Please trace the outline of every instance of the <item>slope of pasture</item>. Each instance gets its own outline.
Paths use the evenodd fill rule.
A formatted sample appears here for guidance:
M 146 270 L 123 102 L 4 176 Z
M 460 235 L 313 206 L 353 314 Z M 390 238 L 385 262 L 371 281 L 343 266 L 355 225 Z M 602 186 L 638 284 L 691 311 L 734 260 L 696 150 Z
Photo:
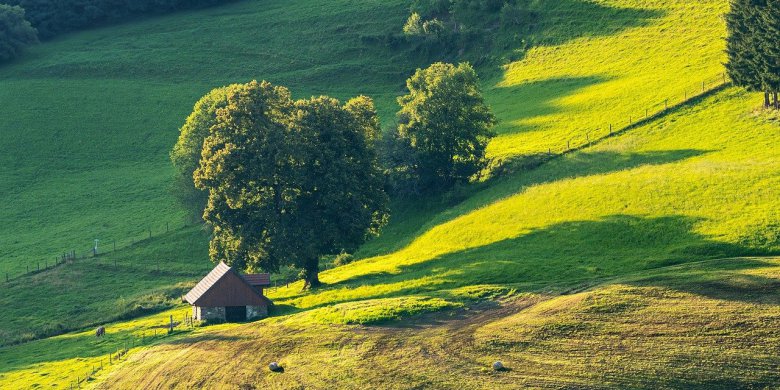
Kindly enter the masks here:
M 310 1 L 248 0 L 229 5 L 146 20 L 69 35 L 35 47 L 20 60 L 0 68 L 0 199 L 0 275 L 16 277 L 38 262 L 52 261 L 56 255 L 72 250 L 87 253 L 95 238 L 109 246 L 114 239 L 123 245 L 145 236 L 150 228 L 156 236 L 167 226 L 181 227 L 186 217 L 169 191 L 172 170 L 167 155 L 177 136 L 177 130 L 197 99 L 213 87 L 263 78 L 289 87 L 299 96 L 325 93 L 344 98 L 367 93 L 379 100 L 383 116 L 392 116 L 393 99 L 414 67 L 380 46 L 363 44 L 361 35 L 383 34 L 401 27 L 407 11 L 403 1 Z
M 344 326 L 265 322 L 209 329 L 138 352 L 99 380 L 97 388 L 113 389 L 260 388 L 428 388 L 489 389 L 540 388 L 696 388 L 706 389 L 773 388 L 780 380 L 780 359 L 775 352 L 780 345 L 780 333 L 774 324 L 780 319 L 780 258 L 732 258 L 673 266 L 620 278 L 583 292 L 556 296 L 541 291 L 467 309 L 429 316 L 397 326 Z M 281 375 L 267 371 L 267 363 L 276 360 L 286 369 Z M 489 366 L 498 359 L 510 370 L 496 373 Z
M 646 110 L 651 114 L 663 110 L 666 100 L 670 106 L 702 91 L 702 81 L 707 89 L 722 81 L 725 43 L 725 23 L 722 17 L 728 9 L 728 0 L 687 1 L 683 0 L 604 0 L 582 1 L 567 0 L 533 2 L 540 15 L 538 32 L 528 44 L 532 47 L 521 59 L 508 65 L 490 90 L 488 100 L 502 120 L 499 130 L 500 136 L 490 144 L 489 153 L 498 158 L 508 158 L 518 154 L 560 152 L 570 140 L 572 146 L 580 146 L 589 139 L 599 138 L 609 133 L 609 124 L 618 129 L 645 116 Z
M 421 59 L 403 49 L 389 49 L 363 40 L 398 30 L 408 12 L 406 1 L 378 2 L 246 1 L 240 3 L 74 34 L 33 48 L 21 61 L 0 68 L 0 134 L 0 182 L 5 190 L 0 193 L 0 276 L 15 278 L 29 269 L 53 261 L 57 254 L 74 249 L 83 255 L 97 238 L 105 249 L 117 241 L 119 249 L 146 236 L 150 228 L 156 237 L 168 227 L 180 228 L 186 217 L 169 192 L 171 170 L 166 154 L 176 138 L 176 130 L 198 96 L 215 86 L 258 78 L 290 86 L 299 97 L 323 92 L 346 98 L 363 92 L 376 98 L 385 123 L 393 122 L 394 96 L 400 93 L 404 80 Z M 688 20 L 711 20 L 715 29 L 723 6 L 687 7 L 672 1 L 662 10 L 657 2 L 567 0 L 563 2 L 534 2 L 540 18 L 527 45 L 541 45 L 511 67 L 499 81 L 489 66 L 479 69 L 487 75 L 486 93 L 502 121 L 501 136 L 490 149 L 498 157 L 543 148 L 530 138 L 507 141 L 507 137 L 525 137 L 524 121 L 541 121 L 554 110 L 561 115 L 591 113 L 607 108 L 601 100 L 581 97 L 579 105 L 565 104 L 566 95 L 583 92 L 562 81 L 566 64 L 592 59 L 586 48 L 599 51 L 620 44 L 615 36 L 642 37 L 661 46 L 664 30 L 701 42 L 688 48 L 682 38 L 674 41 L 681 51 L 696 50 L 701 55 L 689 58 L 690 68 L 665 70 L 624 61 L 619 55 L 610 71 L 626 79 L 654 79 L 656 89 L 671 78 L 691 74 L 694 78 L 720 55 L 720 41 L 699 28 L 684 27 Z M 416 204 L 396 204 L 394 221 L 378 244 L 366 246 L 361 256 L 386 253 L 404 246 L 430 217 L 430 211 L 443 211 L 453 203 L 433 201 L 428 212 Z M 77 325 L 74 316 L 63 322 L 36 315 L 22 331 L 14 325 L 0 330 L 10 335 L 40 335 Z M 201 236 L 174 235 L 172 239 L 182 240 L 180 258 L 193 260 L 192 274 L 209 264 L 201 258 L 206 244 Z M 535 62 L 540 82 L 523 82 L 514 76 Z M 93 268 L 91 283 L 95 286 L 116 276 Z M 84 279 L 70 278 L 69 289 L 89 291 Z M 11 301 L 28 279 L 21 277 L 6 294 Z M 93 311 L 88 324 L 117 313 Z M 552 140 L 572 130 L 560 125 L 550 132 Z M 174 277 L 158 288 L 165 289 L 186 279 Z M 592 63 L 594 78 L 605 72 Z M 636 40 L 629 39 L 623 48 L 627 53 Z M 568 53 L 562 57 L 548 56 L 548 51 Z M 82 303 L 66 302 L 74 311 Z M 85 295 L 79 302 L 96 299 Z
M 302 309 L 366 299 L 433 293 L 469 285 L 529 283 L 533 286 L 571 286 L 606 277 L 689 261 L 721 257 L 777 252 L 780 248 L 780 131 L 775 123 L 752 113 L 756 96 L 727 88 L 676 110 L 667 115 L 585 149 L 551 161 L 534 170 L 518 173 L 496 180 L 458 204 L 441 212 L 432 212 L 420 230 L 410 232 L 406 240 L 396 233 L 392 242 L 380 238 L 363 249 L 381 253 L 375 246 L 396 247 L 398 240 L 409 243 L 399 249 L 322 273 L 321 280 L 330 287 L 313 293 L 301 293 L 298 284 L 275 295 L 276 302 Z
M 314 293 L 299 293 L 299 284 L 272 294 L 282 314 L 258 323 L 210 330 L 138 353 L 99 384 L 105 388 L 168 388 L 257 386 L 326 388 L 336 383 L 347 389 L 397 384 L 398 388 L 604 387 L 609 388 L 761 388 L 777 383 L 780 362 L 774 352 L 780 345 L 780 335 L 774 325 L 780 316 L 780 264 L 776 258 L 736 258 L 731 255 L 780 252 L 780 157 L 778 124 L 752 112 L 756 97 L 732 88 L 718 91 L 626 133 L 490 185 L 456 207 L 431 215 L 432 221 L 401 250 L 324 272 L 321 279 L 329 286 Z M 280 361 L 287 371 L 275 375 L 264 368 L 269 361 Z M 496 374 L 489 367 L 494 360 L 503 360 L 511 371 Z M 429 310 L 437 313 L 411 318 Z
M 344 98 L 362 93 L 375 97 L 385 124 L 393 122 L 394 97 L 402 92 L 403 81 L 422 61 L 404 49 L 388 49 L 364 39 L 398 31 L 408 13 L 406 1 L 335 2 L 249 1 L 74 34 L 33 48 L 22 60 L 0 68 L 0 104 L 4 120 L 0 122 L 0 181 L 5 189 L 0 195 L 0 274 L 20 275 L 30 265 L 69 250 L 87 251 L 95 237 L 106 242 L 142 237 L 149 228 L 159 232 L 166 223 L 180 226 L 185 216 L 168 191 L 171 171 L 166 154 L 176 138 L 176 130 L 197 98 L 215 86 L 252 79 L 267 79 L 290 87 L 298 96 L 325 93 Z M 598 126 L 603 133 L 607 121 L 618 120 L 667 98 L 682 97 L 685 89 L 721 73 L 723 14 L 727 2 L 722 0 L 701 2 L 616 0 L 600 1 L 569 0 L 558 2 L 532 2 L 540 16 L 529 37 L 518 35 L 519 42 L 496 51 L 517 50 L 522 59 L 513 63 L 497 78 L 493 69 L 485 66 L 487 97 L 501 119 L 500 136 L 489 148 L 494 157 L 505 158 L 526 152 L 557 151 L 569 138 L 581 144 L 585 129 Z

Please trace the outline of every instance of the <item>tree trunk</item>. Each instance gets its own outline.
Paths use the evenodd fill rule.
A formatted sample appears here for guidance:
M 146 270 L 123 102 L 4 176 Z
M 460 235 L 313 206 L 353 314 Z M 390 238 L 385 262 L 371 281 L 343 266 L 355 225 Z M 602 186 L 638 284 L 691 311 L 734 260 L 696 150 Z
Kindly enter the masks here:
M 774 109 L 776 110 L 780 109 L 780 101 L 778 101 L 778 93 L 777 91 L 773 91 Z
M 308 288 L 313 289 L 320 287 L 321 283 L 318 276 L 319 270 L 319 259 L 314 259 L 306 262 L 305 269 L 305 278 L 304 289 Z
M 764 108 L 769 108 L 771 105 L 770 100 L 770 96 L 769 91 L 765 91 L 764 94 Z

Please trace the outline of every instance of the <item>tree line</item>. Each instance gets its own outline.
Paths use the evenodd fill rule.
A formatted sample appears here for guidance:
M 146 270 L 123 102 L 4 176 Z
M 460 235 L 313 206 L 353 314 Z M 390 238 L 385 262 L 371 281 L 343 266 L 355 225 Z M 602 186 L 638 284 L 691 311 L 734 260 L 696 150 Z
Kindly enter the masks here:
M 398 124 L 383 132 L 373 101 L 364 95 L 343 103 L 327 96 L 293 100 L 289 90 L 266 81 L 232 85 L 215 89 L 200 99 L 180 130 L 179 138 L 170 155 L 177 172 L 176 192 L 189 209 L 201 214 L 213 230 L 209 253 L 213 261 L 222 261 L 248 271 L 277 271 L 281 266 L 290 265 L 300 269 L 306 287 L 319 287 L 319 262 L 322 257 L 352 251 L 368 239 L 378 234 L 389 218 L 388 199 L 399 194 L 399 187 L 419 193 L 443 191 L 474 179 L 486 165 L 485 150 L 497 121 L 482 98 L 476 71 L 468 64 L 436 63 L 426 69 L 419 69 L 407 82 L 407 93 L 399 98 Z
M 19 6 L 25 9 L 28 21 L 37 29 L 41 39 L 48 39 L 61 34 L 67 32 L 115 22 L 140 15 L 163 14 L 185 9 L 189 9 L 225 3 L 231 0 L 1 0 L 6 4 Z
M 727 43 L 728 62 L 726 66 L 729 75 L 735 83 L 750 90 L 764 93 L 764 107 L 769 108 L 780 109 L 780 101 L 777 94 L 780 89 L 780 26 L 780 0 L 733 0 L 731 10 L 726 18 L 729 33 Z
M 16 58 L 26 46 L 38 42 L 39 38 L 45 40 L 68 32 L 117 22 L 142 15 L 163 14 L 180 10 L 198 8 L 231 2 L 236 0 L 0 0 L 0 58 L 0 62 L 7 61 Z

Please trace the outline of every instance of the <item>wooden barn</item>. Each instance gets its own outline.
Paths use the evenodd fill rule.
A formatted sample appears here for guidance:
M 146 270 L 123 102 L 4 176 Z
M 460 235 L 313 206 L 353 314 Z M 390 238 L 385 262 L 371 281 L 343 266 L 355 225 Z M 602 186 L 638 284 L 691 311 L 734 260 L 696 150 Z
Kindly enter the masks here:
M 263 288 L 270 286 L 270 274 L 262 274 L 241 275 L 232 268 L 221 261 L 217 266 L 190 291 L 184 296 L 184 300 L 193 306 L 193 319 L 198 320 L 209 320 L 235 322 L 257 319 L 268 316 L 268 309 L 273 303 L 263 295 Z

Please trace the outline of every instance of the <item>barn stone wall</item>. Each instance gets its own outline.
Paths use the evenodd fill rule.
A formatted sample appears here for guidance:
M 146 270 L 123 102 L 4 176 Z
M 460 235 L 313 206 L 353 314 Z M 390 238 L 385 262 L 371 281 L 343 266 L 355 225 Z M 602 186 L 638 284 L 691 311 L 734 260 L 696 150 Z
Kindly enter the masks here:
M 225 321 L 226 317 L 225 308 L 223 307 L 203 307 L 193 306 L 193 316 L 195 320 L 204 321 L 214 320 L 219 321 Z
M 252 320 L 267 317 L 268 315 L 268 308 L 265 306 L 246 306 L 247 312 L 247 320 Z

